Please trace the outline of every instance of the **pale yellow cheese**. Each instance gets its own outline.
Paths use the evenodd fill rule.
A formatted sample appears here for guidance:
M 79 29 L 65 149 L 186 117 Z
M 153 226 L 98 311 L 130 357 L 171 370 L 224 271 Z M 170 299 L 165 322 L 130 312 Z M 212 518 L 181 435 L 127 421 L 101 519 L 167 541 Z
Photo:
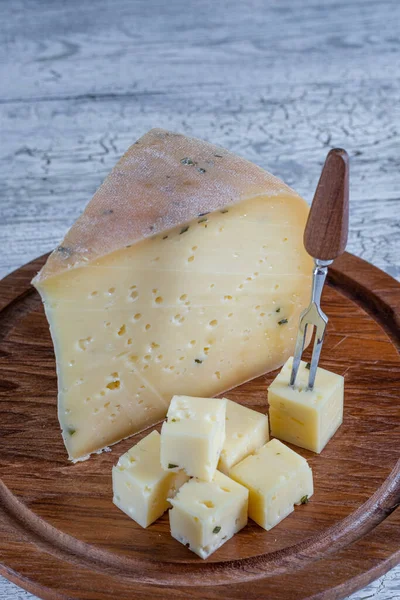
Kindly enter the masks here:
M 218 466 L 219 470 L 228 475 L 231 468 L 250 454 L 265 444 L 269 439 L 269 433 L 268 416 L 246 407 L 227 399 L 226 412 L 226 420 L 225 439 Z
M 173 507 L 169 512 L 171 534 L 176 540 L 185 545 L 203 559 L 208 557 L 247 524 L 248 506 L 248 490 L 223 474 L 217 471 L 212 482 L 206 482 L 196 479 L 192 479 L 181 487 L 176 496 L 170 500 Z
M 160 458 L 162 468 L 166 470 L 184 470 L 190 477 L 197 477 L 206 481 L 211 481 L 214 477 L 225 438 L 225 427 L 226 399 L 206 398 L 197 398 L 185 396 L 174 396 L 171 401 L 166 420 L 162 425 L 161 436 L 161 449 Z
M 312 472 L 306 460 L 298 454 L 283 444 L 279 440 L 273 439 L 253 454 L 249 456 L 232 468 L 230 472 L 230 477 L 249 489 L 249 517 L 265 529 L 269 530 L 293 512 L 295 504 L 306 503 L 313 493 L 313 481 Z
M 270 422 L 272 435 L 280 439 L 315 452 L 319 454 L 335 433 L 343 421 L 344 386 L 344 377 L 318 367 L 313 391 L 307 389 L 309 371 L 306 367 L 306 363 L 302 361 L 299 370 L 294 388 L 289 386 L 290 377 L 293 359 L 289 358 L 281 371 L 270 386 L 268 392 L 268 397 L 270 408 Z
M 79 461 L 165 417 L 172 395 L 213 396 L 268 371 L 280 367 L 292 352 L 299 314 L 308 301 L 312 263 L 303 246 L 302 238 L 308 210 L 304 201 L 279 180 L 246 161 L 212 145 L 155 129 L 131 146 L 34 281 L 43 298 L 55 349 L 59 387 L 58 414 L 70 459 Z
M 178 490 L 189 478 L 182 471 L 166 473 L 160 466 L 160 435 L 157 431 L 153 431 L 127 452 L 121 456 L 116 466 L 112 468 L 113 492 L 113 500 L 114 504 L 144 528 L 148 526 L 161 516 L 170 506 L 167 499 L 173 497 Z

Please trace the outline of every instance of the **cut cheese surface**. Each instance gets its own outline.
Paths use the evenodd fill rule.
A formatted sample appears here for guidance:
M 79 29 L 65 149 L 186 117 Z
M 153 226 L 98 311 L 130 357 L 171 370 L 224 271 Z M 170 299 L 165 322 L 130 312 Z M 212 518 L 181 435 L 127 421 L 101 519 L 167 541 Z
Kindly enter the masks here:
M 193 478 L 182 486 L 175 497 L 170 500 L 173 507 L 169 512 L 171 534 L 174 538 L 204 559 L 209 556 L 247 524 L 248 508 L 248 497 L 249 493 L 247 489 L 218 471 L 217 470 L 211 483 Z
M 42 296 L 54 343 L 59 386 L 59 417 L 66 446 L 71 460 L 79 460 L 164 418 L 172 395 L 213 396 L 282 365 L 292 353 L 299 314 L 309 300 L 312 263 L 303 246 L 302 238 L 308 210 L 304 201 L 280 181 L 250 163 L 208 144 L 180 136 L 172 137 L 151 132 L 128 152 L 107 180 L 34 282 Z M 126 184 L 127 180 L 141 190 L 150 189 L 158 199 L 156 203 L 149 200 L 148 209 Z M 140 154 L 140 168 L 133 159 Z M 173 182 L 167 179 L 166 163 Z M 152 145 L 154 135 L 159 154 Z M 225 168 L 215 165 L 219 159 Z M 187 157 L 197 164 L 187 164 Z M 105 210 L 111 211 L 107 222 Z
M 161 433 L 161 450 L 160 457 L 162 469 L 168 470 L 184 470 L 187 475 L 209 481 L 214 477 L 225 438 L 226 399 L 208 398 L 196 398 L 184 396 L 173 396 L 167 415 L 167 420 L 163 423 Z
M 269 431 L 268 416 L 241 405 L 236 402 L 227 399 L 226 410 L 226 421 L 225 440 L 218 465 L 219 470 L 228 475 L 231 468 L 250 454 L 268 442 L 269 438 Z
M 274 436 L 285 441 L 315 452 L 320 453 L 343 422 L 344 392 L 344 377 L 318 367 L 313 390 L 308 390 L 308 381 L 309 371 L 304 361 L 301 361 L 294 389 L 289 384 L 293 361 L 290 357 L 268 389 L 268 396 L 270 411 L 271 431 Z
M 283 444 L 279 440 L 273 439 L 253 454 L 249 456 L 232 468 L 230 472 L 230 477 L 249 489 L 249 517 L 265 529 L 269 530 L 293 512 L 295 504 L 306 503 L 313 494 L 313 480 L 312 471 L 305 459 Z
M 160 466 L 160 435 L 157 431 L 153 431 L 127 452 L 119 458 L 118 464 L 112 469 L 113 491 L 113 501 L 116 506 L 143 527 L 147 527 L 163 514 L 170 506 L 168 499 L 173 497 L 181 486 L 189 479 L 182 471 L 166 473 Z

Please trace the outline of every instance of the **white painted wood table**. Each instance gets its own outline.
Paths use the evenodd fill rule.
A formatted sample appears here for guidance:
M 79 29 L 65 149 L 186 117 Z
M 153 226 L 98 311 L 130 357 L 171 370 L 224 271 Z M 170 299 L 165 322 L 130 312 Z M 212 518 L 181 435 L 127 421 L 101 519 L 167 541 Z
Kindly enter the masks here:
M 333 146 L 344 146 L 351 155 L 351 213 L 349 250 L 400 279 L 400 36 L 400 5 L 398 0 L 243 0 L 239 2 L 200 0 L 87 0 L 52 1 L 4 0 L 0 4 L 0 277 L 55 246 L 116 161 L 134 140 L 155 125 L 217 142 L 272 171 L 310 200 L 327 150 Z M 400 567 L 353 595 L 351 600 L 392 600 L 400 598 Z M 0 600 L 34 598 L 0 577 Z

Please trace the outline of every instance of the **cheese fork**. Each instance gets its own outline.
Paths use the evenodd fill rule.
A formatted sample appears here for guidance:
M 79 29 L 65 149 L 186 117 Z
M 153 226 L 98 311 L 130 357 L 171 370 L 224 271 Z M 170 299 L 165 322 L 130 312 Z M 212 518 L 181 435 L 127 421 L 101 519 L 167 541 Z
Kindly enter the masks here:
M 307 389 L 313 389 L 328 318 L 322 310 L 320 304 L 322 291 L 330 264 L 344 252 L 347 243 L 348 233 L 349 207 L 349 157 L 345 150 L 337 148 L 329 152 L 322 170 L 310 211 L 304 234 L 304 245 L 307 251 L 314 259 L 315 266 L 313 272 L 311 301 L 309 307 L 301 313 L 289 386 L 294 387 L 303 351 L 308 328 L 312 326 L 315 330 L 315 336 Z

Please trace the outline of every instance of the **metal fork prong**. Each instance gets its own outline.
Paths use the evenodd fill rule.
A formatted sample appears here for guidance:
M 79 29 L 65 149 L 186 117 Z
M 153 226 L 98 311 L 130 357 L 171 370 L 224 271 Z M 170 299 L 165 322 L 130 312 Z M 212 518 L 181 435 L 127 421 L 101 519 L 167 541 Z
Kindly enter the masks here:
M 307 331 L 308 323 L 303 323 L 303 318 L 301 318 L 295 348 L 292 368 L 290 380 L 290 386 L 294 387 L 298 371 L 300 364 L 305 342 L 306 335 Z
M 321 351 L 324 338 L 327 321 L 323 323 L 316 326 L 315 337 L 312 356 L 310 366 L 310 370 L 308 382 L 308 390 L 313 390 Z

